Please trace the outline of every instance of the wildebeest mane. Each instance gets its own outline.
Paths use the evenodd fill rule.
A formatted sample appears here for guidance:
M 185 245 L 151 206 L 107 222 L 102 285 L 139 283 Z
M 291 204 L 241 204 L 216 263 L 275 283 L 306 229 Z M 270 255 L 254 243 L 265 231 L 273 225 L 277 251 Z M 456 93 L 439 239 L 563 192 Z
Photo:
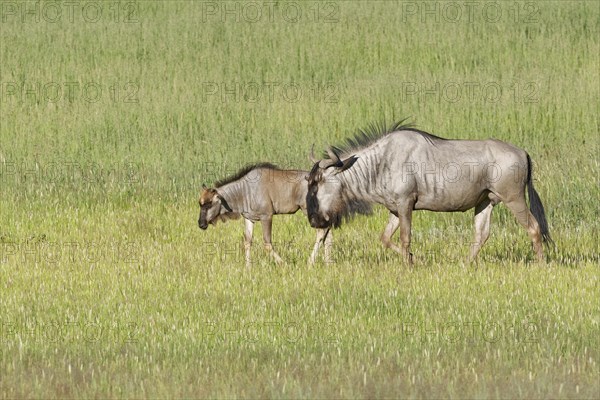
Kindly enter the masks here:
M 384 120 L 377 122 L 370 123 L 366 128 L 361 129 L 352 137 L 346 139 L 345 142 L 337 146 L 333 146 L 333 148 L 337 153 L 347 155 L 367 147 L 386 135 L 401 130 L 413 132 L 420 135 L 426 139 L 429 143 L 433 144 L 438 140 L 447 140 L 416 128 L 410 123 L 405 123 L 406 118 L 393 123 L 388 126 Z
M 264 168 L 274 170 L 280 169 L 275 165 L 267 162 L 260 162 L 262 163 L 251 164 L 246 166 L 241 169 L 235 174 L 215 182 L 214 186 L 217 188 L 232 182 L 240 179 L 250 172 L 256 169 L 260 168 Z

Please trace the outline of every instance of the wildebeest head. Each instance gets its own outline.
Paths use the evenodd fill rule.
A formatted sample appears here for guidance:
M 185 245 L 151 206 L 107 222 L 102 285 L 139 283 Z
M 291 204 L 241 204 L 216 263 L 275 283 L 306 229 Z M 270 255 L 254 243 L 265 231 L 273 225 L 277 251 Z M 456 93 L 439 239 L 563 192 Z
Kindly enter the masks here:
M 317 161 L 311 153 L 311 158 L 315 163 L 307 178 L 308 184 L 308 189 L 306 198 L 308 218 L 312 227 L 316 228 L 339 227 L 343 218 L 348 212 L 348 205 L 343 196 L 343 184 L 337 175 L 351 167 L 357 159 L 354 155 L 342 161 L 333 148 L 329 148 L 327 152 L 330 158 Z
M 200 214 L 198 222 L 200 229 L 206 230 L 209 224 L 215 224 L 220 219 L 222 219 L 222 214 L 227 214 L 232 212 L 232 210 L 229 206 L 224 198 L 218 193 L 216 189 L 203 186 L 203 188 L 199 198 Z

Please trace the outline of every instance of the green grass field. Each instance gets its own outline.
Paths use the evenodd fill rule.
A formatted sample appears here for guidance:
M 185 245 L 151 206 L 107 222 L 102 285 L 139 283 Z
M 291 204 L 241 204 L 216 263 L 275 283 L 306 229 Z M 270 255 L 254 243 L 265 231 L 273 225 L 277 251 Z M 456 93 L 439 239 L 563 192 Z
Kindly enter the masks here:
M 600 398 L 600 321 L 598 172 L 600 81 L 600 8 L 596 2 L 385 2 L 79 2 L 6 2 L 0 4 L 0 389 L 2 398 L 96 397 L 339 398 Z M 451 214 L 416 212 L 413 219 L 414 268 L 404 267 L 399 256 L 381 246 L 378 238 L 386 223 L 387 211 L 377 207 L 374 215 L 358 217 L 335 232 L 334 264 L 306 266 L 315 235 L 302 214 L 274 217 L 274 246 L 287 263 L 277 267 L 261 247 L 260 228 L 255 230 L 252 270 L 245 269 L 240 220 L 199 231 L 197 197 L 202 183 L 210 184 L 251 162 L 270 161 L 283 167 L 310 168 L 307 156 L 313 143 L 321 150 L 376 120 L 410 118 L 418 127 L 444 137 L 506 140 L 528 151 L 534 162 L 534 183 L 544 202 L 555 246 L 546 249 L 547 263 L 537 264 L 527 235 L 503 205 L 494 210 L 491 236 L 474 266 L 465 262 L 473 229 L 471 212 Z

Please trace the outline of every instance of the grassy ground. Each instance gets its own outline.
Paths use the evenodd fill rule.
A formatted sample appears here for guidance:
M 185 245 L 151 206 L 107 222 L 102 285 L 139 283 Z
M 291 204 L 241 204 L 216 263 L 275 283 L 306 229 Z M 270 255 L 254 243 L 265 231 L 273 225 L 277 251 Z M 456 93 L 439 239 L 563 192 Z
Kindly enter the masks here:
M 286 2 L 274 4 L 255 2 L 85 2 L 73 7 L 67 2 L 15 2 L 1 3 L 0 48 L 0 392 L 3 397 L 375 397 L 599 398 L 600 321 L 598 253 L 599 47 L 600 10 L 596 2 L 480 2 L 472 9 L 461 3 L 385 2 Z M 536 264 L 526 235 L 503 205 L 494 210 L 492 232 L 476 266 L 464 263 L 472 233 L 472 213 L 442 214 L 416 212 L 413 225 L 415 268 L 406 268 L 395 254 L 382 248 L 377 239 L 387 219 L 384 209 L 348 223 L 336 233 L 333 265 L 305 265 L 315 235 L 302 214 L 275 218 L 274 245 L 287 262 L 282 268 L 274 265 L 257 243 L 253 250 L 254 266 L 247 272 L 241 251 L 242 223 L 230 222 L 202 232 L 197 228 L 199 187 L 235 171 L 246 163 L 266 160 L 287 167 L 309 168 L 307 157 L 312 142 L 321 149 L 382 118 L 411 117 L 418 127 L 449 138 L 501 138 L 527 150 L 535 162 L 534 181 L 545 205 L 556 246 L 547 249 L 548 263 Z

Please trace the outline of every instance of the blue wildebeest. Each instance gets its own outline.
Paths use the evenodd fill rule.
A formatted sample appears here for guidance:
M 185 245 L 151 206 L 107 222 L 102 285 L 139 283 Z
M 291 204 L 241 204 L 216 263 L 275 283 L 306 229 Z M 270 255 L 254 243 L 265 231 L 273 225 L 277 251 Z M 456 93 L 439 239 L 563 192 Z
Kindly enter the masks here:
M 262 225 L 264 244 L 266 249 L 277 263 L 281 263 L 283 259 L 274 251 L 271 240 L 272 218 L 274 214 L 293 214 L 300 209 L 306 212 L 307 176 L 309 171 L 295 170 L 282 170 L 269 163 L 260 163 L 245 167 L 236 174 L 215 183 L 215 187 L 209 188 L 204 186 L 199 198 L 200 214 L 198 222 L 200 228 L 204 230 L 211 224 L 221 221 L 243 217 L 245 221 L 244 243 L 246 265 L 250 266 L 250 250 L 252 242 L 253 224 L 259 220 Z M 332 235 L 327 227 L 323 229 L 317 229 L 317 238 L 311 255 L 309 259 L 309 265 L 314 263 L 321 244 L 325 244 L 325 261 L 330 262 L 330 250 L 332 243 Z
M 447 140 L 399 123 L 389 126 L 373 124 L 340 147 L 327 148 L 328 158 L 318 161 L 311 157 L 315 163 L 308 177 L 307 209 L 310 225 L 316 228 L 338 227 L 346 216 L 365 211 L 373 203 L 383 204 L 390 212 L 389 221 L 381 237 L 384 246 L 401 254 L 408 263 L 413 263 L 410 251 L 412 210 L 426 210 L 443 212 L 464 211 L 474 208 L 475 233 L 469 257 L 473 261 L 489 236 L 492 208 L 502 201 L 529 233 L 538 260 L 544 260 L 542 243 L 550 240 L 543 204 L 533 186 L 531 159 L 525 151 L 507 143 L 497 140 Z M 391 236 L 400 228 L 400 247 L 391 242 Z M 530 211 L 527 207 L 525 195 L 526 187 L 529 195 Z

